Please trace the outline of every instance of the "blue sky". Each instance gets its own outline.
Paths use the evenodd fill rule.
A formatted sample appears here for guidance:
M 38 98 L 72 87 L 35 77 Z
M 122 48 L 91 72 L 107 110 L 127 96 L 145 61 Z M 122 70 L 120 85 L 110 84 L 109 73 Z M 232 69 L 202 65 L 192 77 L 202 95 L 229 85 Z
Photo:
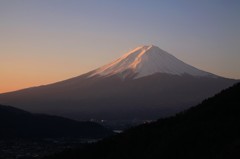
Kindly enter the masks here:
M 236 0 L 120 0 L 27 0 L 0 0 L 0 51 L 1 56 L 0 61 L 1 65 L 0 69 L 3 79 L 3 86 L 1 92 L 12 90 L 35 85 L 44 84 L 65 79 L 71 77 L 76 76 L 116 59 L 124 53 L 140 45 L 151 44 L 156 45 L 172 54 L 187 63 L 199 68 L 225 77 L 234 78 L 240 78 L 240 1 Z

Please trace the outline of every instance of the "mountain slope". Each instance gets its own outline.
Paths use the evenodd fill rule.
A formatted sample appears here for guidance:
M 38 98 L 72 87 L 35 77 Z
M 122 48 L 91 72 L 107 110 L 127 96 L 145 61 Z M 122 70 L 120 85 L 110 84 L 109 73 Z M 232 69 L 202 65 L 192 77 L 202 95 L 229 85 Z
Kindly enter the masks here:
M 34 114 L 12 107 L 8 106 L 0 105 L 0 139 L 19 138 L 49 138 L 70 137 L 95 138 L 104 137 L 112 134 L 111 131 L 103 127 L 98 124 L 90 122 L 80 122 L 60 117 L 41 114 Z
M 99 143 L 89 146 L 83 149 L 67 151 L 58 155 L 50 157 L 48 158 L 56 158 L 61 159 L 70 158 L 75 159 L 79 158 L 88 159 L 124 159 L 137 158 L 150 159 L 161 158 L 165 159 L 186 158 L 192 159 L 193 158 L 200 159 L 204 158 L 215 159 L 236 159 L 240 157 L 240 150 L 239 152 L 240 144 L 240 103 L 239 99 L 240 89 L 240 82 L 232 87 L 204 101 L 200 104 L 171 118 L 161 119 L 156 122 L 139 126 L 131 129 L 121 134 L 99 142 Z
M 195 76 L 210 76 L 214 77 L 214 75 L 210 73 L 205 72 L 191 66 L 181 61 L 175 57 L 163 50 L 153 45 L 149 45 L 151 46 L 144 46 L 138 47 L 135 49 L 124 55 L 120 58 L 113 62 L 97 69 L 93 71 L 90 76 L 91 77 L 95 75 L 104 76 L 118 75 L 124 78 L 127 77 L 131 77 L 138 78 L 151 75 L 157 73 L 165 73 L 175 75 L 180 75 L 187 74 Z
M 197 69 L 182 62 L 166 52 L 154 46 L 144 46 L 134 49 L 116 61 L 110 64 L 80 76 L 56 83 L 43 86 L 30 88 L 8 93 L 0 94 L 0 103 L 7 105 L 14 105 L 18 107 L 32 112 L 53 114 L 83 120 L 95 119 L 114 120 L 131 120 L 135 119 L 144 120 L 155 119 L 173 114 L 196 104 L 206 98 L 213 95 L 219 91 L 232 85 L 237 80 L 228 79 L 211 74 Z

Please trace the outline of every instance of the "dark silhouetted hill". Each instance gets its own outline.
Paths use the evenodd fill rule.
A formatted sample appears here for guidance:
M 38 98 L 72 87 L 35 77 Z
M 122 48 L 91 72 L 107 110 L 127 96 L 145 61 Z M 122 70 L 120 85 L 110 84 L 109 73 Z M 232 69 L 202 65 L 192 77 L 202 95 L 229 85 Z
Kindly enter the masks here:
M 123 133 L 109 138 L 92 145 L 88 146 L 83 149 L 65 151 L 59 155 L 53 156 L 48 158 L 67 159 L 67 158 L 76 159 L 136 159 L 140 158 L 149 159 L 154 159 L 158 158 L 165 159 L 178 159 L 182 158 L 195 159 L 236 159 L 240 158 L 240 82 L 230 88 L 225 90 L 211 98 L 204 101 L 200 104 L 192 108 L 173 117 L 158 120 L 157 122 L 146 124 L 130 129 Z
M 72 138 L 76 137 L 89 138 L 99 138 L 107 136 L 112 134 L 111 131 L 96 123 L 90 122 L 80 122 L 61 117 L 39 114 L 33 114 L 13 107 L 9 106 L 0 105 L 0 139 L 24 138 L 49 138 L 68 137 Z

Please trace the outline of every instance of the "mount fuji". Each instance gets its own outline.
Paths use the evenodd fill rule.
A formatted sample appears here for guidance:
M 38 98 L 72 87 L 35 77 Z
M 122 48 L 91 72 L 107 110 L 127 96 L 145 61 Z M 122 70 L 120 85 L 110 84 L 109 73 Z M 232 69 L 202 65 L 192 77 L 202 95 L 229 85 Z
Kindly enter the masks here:
M 96 75 L 105 76 L 118 75 L 124 77 L 122 78 L 129 77 L 140 78 L 146 76 L 147 76 L 158 73 L 163 73 L 175 75 L 180 75 L 187 74 L 195 76 L 213 76 L 212 74 L 202 71 L 191 66 L 179 60 L 170 54 L 153 45 L 149 45 L 151 46 L 144 46 L 138 47 L 123 56 L 115 61 L 109 64 L 99 68 L 94 71 L 91 75 L 92 76 Z
M 131 120 L 135 119 L 144 120 L 155 119 L 173 114 L 188 108 L 196 104 L 204 99 L 213 95 L 221 90 L 234 84 L 237 80 L 224 78 L 198 69 L 185 63 L 163 50 L 155 46 L 151 45 L 149 46 L 141 46 L 127 53 L 115 61 L 82 75 L 56 83 L 42 86 L 29 88 L 7 93 L 0 94 L 0 103 L 7 105 L 14 105 L 19 108 L 27 110 L 32 112 L 54 114 L 81 120 L 97 119 L 116 120 Z

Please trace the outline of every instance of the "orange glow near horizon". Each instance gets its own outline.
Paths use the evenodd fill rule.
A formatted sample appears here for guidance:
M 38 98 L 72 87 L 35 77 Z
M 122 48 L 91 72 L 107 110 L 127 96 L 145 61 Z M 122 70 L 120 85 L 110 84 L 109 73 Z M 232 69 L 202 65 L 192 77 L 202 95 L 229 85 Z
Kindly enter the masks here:
M 61 69 L 57 72 L 48 71 L 44 72 L 40 72 L 38 68 L 38 71 L 34 72 L 30 72 L 18 71 L 16 70 L 9 73 L 6 72 L 1 74 L 1 82 L 0 93 L 4 93 L 18 90 L 26 88 L 39 86 L 41 85 L 45 85 L 68 79 L 79 75 L 85 72 L 74 72 L 70 71 L 68 72 L 63 70 L 63 72 L 61 72 Z
M 0 93 L 2 93 L 14 91 L 22 89 L 31 87 L 45 84 L 49 82 L 52 82 L 50 81 L 43 82 L 41 81 L 36 81 L 30 80 L 28 82 L 25 78 L 25 80 L 21 80 L 14 78 L 11 78 L 3 80 L 2 85 L 2 87 L 0 89 Z
M 62 77 L 52 76 L 48 78 L 39 77 L 42 75 L 38 74 L 40 75 L 31 76 L 30 74 L 23 73 L 19 73 L 18 71 L 17 75 L 15 74 L 16 75 L 2 76 L 6 78 L 2 78 L 1 81 L 0 93 L 2 93 L 14 91 L 21 89 L 38 86 L 47 84 L 54 83 L 60 80 L 64 80 L 64 77 Z
M 60 1 L 55 0 L 49 1 L 33 1 L 29 0 L 23 1 L 14 1 L 6 0 L 0 2 L 1 18 L 0 33 L 0 93 L 7 92 L 34 86 L 44 85 L 71 78 L 92 70 L 109 63 L 120 57 L 125 53 L 134 48 L 143 45 L 155 45 L 173 55 L 188 64 L 205 71 L 225 77 L 230 78 L 240 79 L 240 47 L 239 43 L 240 37 L 239 31 L 240 25 L 240 16 L 239 12 L 240 8 L 240 1 L 231 3 L 210 1 L 196 1 L 192 2 L 168 1 L 142 1 L 137 3 L 133 1 Z
M 0 72 L 1 72 L 0 93 L 2 93 L 14 91 L 21 89 L 38 86 L 53 83 L 73 77 L 74 77 L 83 73 L 88 70 L 86 69 L 81 69 L 81 63 L 79 67 L 78 67 L 76 61 L 72 62 L 67 60 L 67 58 L 65 58 L 65 65 L 64 62 L 64 58 L 60 58 L 56 60 L 50 59 L 39 59 L 37 60 L 32 58 L 30 59 L 25 58 L 27 59 L 18 59 L 6 60 L 1 63 Z M 87 66 L 83 63 L 82 64 L 83 66 Z

